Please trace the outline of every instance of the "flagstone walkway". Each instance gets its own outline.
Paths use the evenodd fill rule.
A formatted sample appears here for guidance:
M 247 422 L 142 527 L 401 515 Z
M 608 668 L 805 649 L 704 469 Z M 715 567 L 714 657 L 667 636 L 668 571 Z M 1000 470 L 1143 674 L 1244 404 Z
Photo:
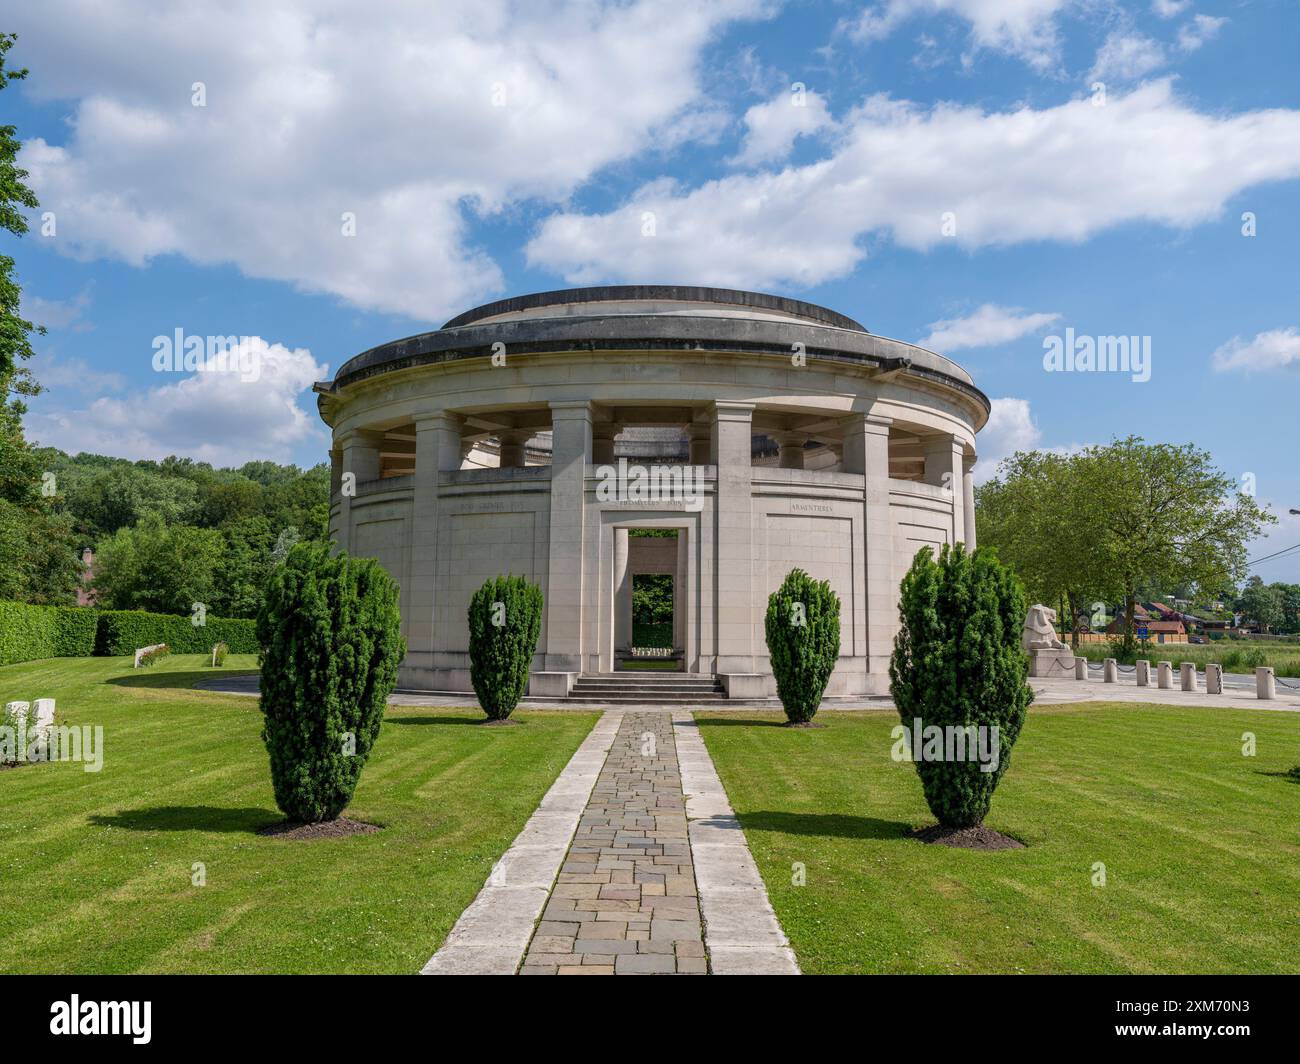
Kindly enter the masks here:
M 626 713 L 582 817 L 521 969 L 521 974 L 706 974 L 707 967 L 697 891 L 671 714 L 663 712 Z

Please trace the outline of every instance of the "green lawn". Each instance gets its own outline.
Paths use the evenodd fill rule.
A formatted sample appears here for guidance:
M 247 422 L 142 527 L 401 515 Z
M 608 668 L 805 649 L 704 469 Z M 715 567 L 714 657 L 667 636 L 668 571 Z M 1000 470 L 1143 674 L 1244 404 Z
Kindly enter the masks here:
M 256 699 L 188 690 L 194 679 L 254 668 L 252 657 L 231 656 L 224 671 L 203 667 L 202 656 L 172 656 L 149 670 L 132 671 L 129 659 L 58 659 L 0 668 L 0 700 L 56 697 L 59 723 L 104 725 L 104 768 L 93 774 L 70 762 L 0 770 L 0 879 L 6 894 L 0 910 L 0 972 L 415 972 L 433 953 L 597 718 L 593 713 L 519 713 L 521 728 L 483 728 L 481 710 L 390 707 L 348 815 L 385 826 L 381 833 L 340 839 L 292 841 L 260 836 L 256 829 L 283 819 L 274 804 Z M 207 886 L 192 886 L 192 865 L 205 864 Z
M 741 821 L 781 922 L 806 972 L 1300 972 L 1300 785 L 1284 773 L 1300 761 L 1300 714 L 1084 703 L 1032 709 L 985 823 L 1029 844 L 1023 851 L 977 852 L 930 846 L 905 837 L 910 829 L 932 823 L 913 764 L 892 762 L 890 730 L 899 720 L 893 712 L 820 713 L 823 731 L 777 728 L 781 714 L 697 715 L 705 740 Z M 1257 756 L 1242 756 L 1242 733 L 1256 735 Z M 792 885 L 793 863 L 806 865 L 806 886 Z M 1091 885 L 1095 862 L 1105 863 L 1106 886 Z

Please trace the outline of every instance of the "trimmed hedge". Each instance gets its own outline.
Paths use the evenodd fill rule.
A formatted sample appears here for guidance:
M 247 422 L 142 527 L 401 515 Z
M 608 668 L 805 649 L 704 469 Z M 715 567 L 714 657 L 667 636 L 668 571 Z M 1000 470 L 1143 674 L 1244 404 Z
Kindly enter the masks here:
M 226 619 L 207 616 L 205 625 L 194 627 L 189 616 L 160 614 L 143 611 L 100 611 L 95 648 L 96 655 L 109 656 L 130 654 L 140 647 L 166 643 L 173 654 L 209 653 L 217 642 L 225 642 L 231 653 L 257 653 L 260 649 L 256 634 L 256 621 L 249 619 Z
M 53 610 L 49 607 L 36 606 L 6 601 L 0 603 L 0 665 L 4 665 L 56 656 L 54 648 L 54 629 Z
M 207 617 L 205 626 L 194 627 L 189 616 L 156 614 L 142 611 L 100 611 L 89 607 L 43 606 L 0 600 L 0 666 L 55 657 L 115 656 L 133 653 L 139 647 L 166 643 L 173 653 L 210 653 L 215 643 L 224 642 L 231 653 L 256 653 L 260 650 L 253 620 Z
M 765 636 L 779 699 L 791 724 L 806 724 L 812 721 L 839 656 L 840 640 L 840 601 L 827 581 L 815 581 L 803 570 L 797 568 L 788 573 L 782 584 L 769 598 L 765 621 Z
M 407 649 L 401 635 L 398 585 L 376 560 L 331 553 L 329 543 L 301 542 L 290 549 L 284 562 L 274 568 L 256 624 L 264 649 L 261 654 L 263 739 L 269 754 L 273 789 L 278 807 L 291 819 L 308 823 L 334 820 L 346 809 L 380 729 L 387 697 L 396 685 L 398 669 Z
M 98 624 L 98 611 L 89 607 L 60 607 L 46 607 L 54 610 L 55 628 L 55 657 L 87 657 L 94 654 Z
M 1033 693 L 1026 681 L 1029 659 L 1020 642 L 1026 609 L 1023 591 L 1014 574 L 985 547 L 967 555 L 961 543 L 953 547 L 943 544 L 936 561 L 929 546 L 919 550 L 900 587 L 900 624 L 890 665 L 891 691 L 904 733 L 921 734 L 933 726 L 943 738 L 934 756 L 911 750 L 927 803 L 941 826 L 958 828 L 982 825 L 998 782 L 1009 766 L 1012 748 L 1024 724 Z M 969 728 L 985 728 L 989 743 L 996 734 L 998 749 L 996 767 L 991 771 L 969 756 L 948 755 L 947 735 Z
M 527 688 L 530 668 L 540 633 L 544 600 L 542 590 L 522 577 L 512 575 L 489 578 L 474 594 L 468 609 L 469 647 L 471 682 L 481 706 L 491 721 L 507 720 Z

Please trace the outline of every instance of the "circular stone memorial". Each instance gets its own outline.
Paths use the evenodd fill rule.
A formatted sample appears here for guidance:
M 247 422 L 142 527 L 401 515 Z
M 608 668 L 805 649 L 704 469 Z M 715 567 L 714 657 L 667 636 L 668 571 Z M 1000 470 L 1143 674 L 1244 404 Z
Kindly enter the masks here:
M 976 433 L 988 419 L 990 402 L 961 367 L 936 353 L 872 334 L 854 320 L 820 306 L 765 294 L 697 287 L 623 286 L 566 290 L 500 300 L 459 315 L 440 329 L 363 351 L 317 388 L 320 413 L 333 432 L 330 533 L 341 549 L 378 559 L 399 583 L 407 655 L 398 681 L 404 689 L 469 692 L 467 608 L 472 593 L 487 577 L 515 572 L 541 585 L 545 614 L 528 693 L 549 698 L 568 696 L 576 682 L 652 664 L 717 686 L 732 699 L 774 695 L 764 636 L 766 599 L 793 567 L 830 582 L 841 601 L 841 655 L 826 694 L 854 697 L 886 692 L 900 580 L 920 546 L 975 541 L 972 477 Z M 648 647 L 633 619 L 633 584 L 645 578 L 671 579 L 672 619 Z

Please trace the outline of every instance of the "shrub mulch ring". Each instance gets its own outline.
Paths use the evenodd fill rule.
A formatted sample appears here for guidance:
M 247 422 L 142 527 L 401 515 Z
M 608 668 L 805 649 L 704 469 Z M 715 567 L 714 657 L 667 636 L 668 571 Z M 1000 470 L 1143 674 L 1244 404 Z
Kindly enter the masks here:
M 911 832 L 909 836 L 922 842 L 958 848 L 981 850 L 1004 850 L 1025 848 L 1025 844 L 1019 840 L 983 826 L 956 828 L 936 824 Z
M 383 830 L 380 826 L 350 819 L 345 817 L 340 817 L 335 820 L 308 824 L 294 821 L 284 821 L 259 829 L 258 834 L 282 839 L 297 840 L 307 840 L 325 838 L 335 838 L 374 833 Z

